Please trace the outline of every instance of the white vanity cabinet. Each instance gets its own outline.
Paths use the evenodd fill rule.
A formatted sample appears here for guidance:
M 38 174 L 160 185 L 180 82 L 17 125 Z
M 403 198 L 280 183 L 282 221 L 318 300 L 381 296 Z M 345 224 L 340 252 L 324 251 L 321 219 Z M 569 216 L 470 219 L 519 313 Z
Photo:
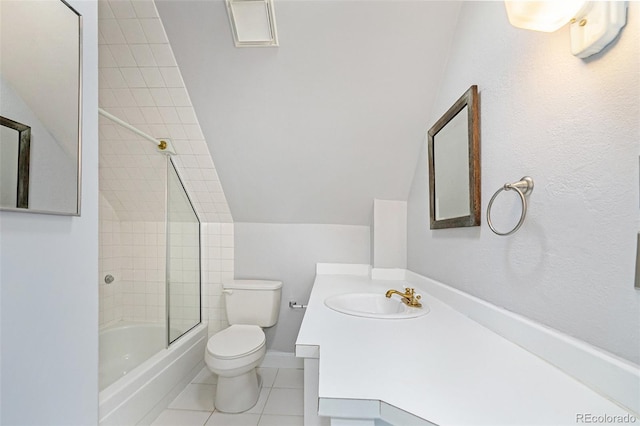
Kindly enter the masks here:
M 600 413 L 612 416 L 630 416 L 627 411 L 539 357 L 508 340 L 437 299 L 421 288 L 422 300 L 431 311 L 426 315 L 409 319 L 375 319 L 343 314 L 329 309 L 323 302 L 329 296 L 344 293 L 377 292 L 382 294 L 389 289 L 402 289 L 403 285 L 415 287 L 416 283 L 388 280 L 372 280 L 368 274 L 342 275 L 324 275 L 318 273 L 296 343 L 296 356 L 304 359 L 305 377 L 304 413 L 306 426 L 352 426 L 480 424 L 522 424 L 575 425 L 579 415 Z

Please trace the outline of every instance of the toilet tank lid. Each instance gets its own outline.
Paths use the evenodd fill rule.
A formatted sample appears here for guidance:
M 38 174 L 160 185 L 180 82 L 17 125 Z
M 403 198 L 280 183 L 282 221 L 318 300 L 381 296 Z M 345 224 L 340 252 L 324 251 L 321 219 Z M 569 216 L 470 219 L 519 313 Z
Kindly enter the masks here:
M 276 290 L 281 288 L 283 284 L 281 281 L 263 280 L 231 280 L 223 282 L 223 289 L 235 289 L 242 290 L 240 289 L 251 290 Z

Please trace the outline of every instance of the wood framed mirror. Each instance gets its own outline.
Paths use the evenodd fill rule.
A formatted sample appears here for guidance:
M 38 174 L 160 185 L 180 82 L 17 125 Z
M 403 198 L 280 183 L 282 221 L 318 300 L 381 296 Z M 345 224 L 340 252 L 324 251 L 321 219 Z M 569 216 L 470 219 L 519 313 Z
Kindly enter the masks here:
M 17 208 L 28 208 L 29 192 L 29 176 L 30 154 L 31 128 L 21 123 L 0 116 L 0 206 L 14 206 Z
M 481 203 L 480 186 L 480 143 L 478 93 L 477 86 L 473 84 L 428 131 L 429 190 L 430 208 L 430 229 L 480 226 Z

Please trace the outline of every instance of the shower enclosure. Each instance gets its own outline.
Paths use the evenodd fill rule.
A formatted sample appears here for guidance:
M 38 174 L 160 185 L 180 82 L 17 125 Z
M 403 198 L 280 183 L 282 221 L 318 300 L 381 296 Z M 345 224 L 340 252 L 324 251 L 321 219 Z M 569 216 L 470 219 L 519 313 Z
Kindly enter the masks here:
M 168 343 L 170 344 L 201 322 L 201 313 L 200 222 L 172 161 L 169 161 L 168 171 L 167 202 L 167 297 Z
M 159 152 L 152 144 L 130 131 L 104 117 L 100 120 L 100 278 L 100 392 L 115 384 L 149 359 L 168 348 L 201 322 L 200 222 L 181 180 L 175 164 L 170 156 Z

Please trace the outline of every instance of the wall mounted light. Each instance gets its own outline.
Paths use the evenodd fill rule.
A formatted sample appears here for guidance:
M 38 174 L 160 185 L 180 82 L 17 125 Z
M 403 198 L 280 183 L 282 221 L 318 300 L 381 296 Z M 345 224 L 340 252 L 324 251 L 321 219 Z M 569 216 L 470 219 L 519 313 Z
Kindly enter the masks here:
M 226 0 L 227 10 L 236 47 L 261 47 L 278 46 L 274 9 L 272 0 Z
M 618 1 L 549 0 L 545 1 L 504 1 L 510 23 L 515 27 L 546 32 L 556 31 L 567 23 L 571 23 L 571 53 L 580 58 L 585 58 L 597 53 L 614 40 L 626 23 L 626 17 L 627 1 Z

